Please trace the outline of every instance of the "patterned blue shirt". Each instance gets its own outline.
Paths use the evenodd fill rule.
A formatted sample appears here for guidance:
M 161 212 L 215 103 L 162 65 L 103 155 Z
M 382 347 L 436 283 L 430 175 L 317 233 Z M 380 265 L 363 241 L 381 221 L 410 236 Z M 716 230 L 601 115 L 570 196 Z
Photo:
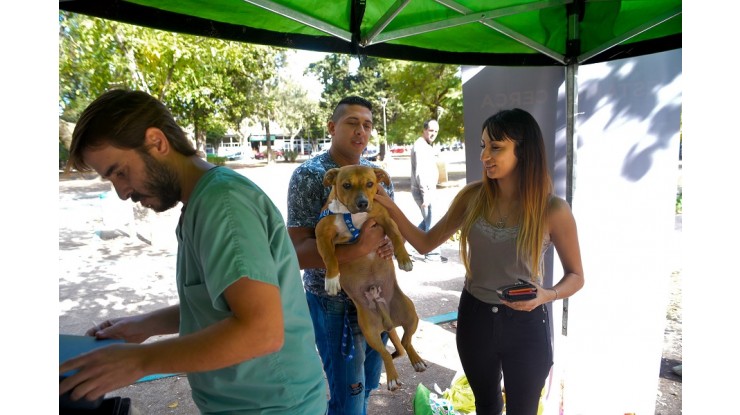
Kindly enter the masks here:
M 290 180 L 288 194 L 287 227 L 302 227 L 315 228 L 318 222 L 321 211 L 329 196 L 332 187 L 323 185 L 324 174 L 331 169 L 340 167 L 331 157 L 329 153 L 325 152 L 301 164 L 293 173 Z M 303 269 L 303 283 L 306 290 L 318 296 L 329 297 L 324 288 L 325 269 L 313 268 Z M 359 165 L 374 167 L 378 166 L 361 157 Z M 390 197 L 394 197 L 392 181 L 389 187 L 383 186 Z M 344 292 L 340 291 L 339 295 L 343 297 L 346 301 L 350 301 Z

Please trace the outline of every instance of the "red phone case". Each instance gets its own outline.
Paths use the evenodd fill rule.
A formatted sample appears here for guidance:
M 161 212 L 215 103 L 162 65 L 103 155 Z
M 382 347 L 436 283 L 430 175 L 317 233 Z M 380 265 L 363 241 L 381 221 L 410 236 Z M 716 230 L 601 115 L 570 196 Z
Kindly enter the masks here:
M 519 279 L 517 283 L 510 285 L 499 287 L 496 291 L 497 295 L 503 300 L 511 302 L 530 300 L 531 299 L 536 298 L 537 287 L 525 280 Z

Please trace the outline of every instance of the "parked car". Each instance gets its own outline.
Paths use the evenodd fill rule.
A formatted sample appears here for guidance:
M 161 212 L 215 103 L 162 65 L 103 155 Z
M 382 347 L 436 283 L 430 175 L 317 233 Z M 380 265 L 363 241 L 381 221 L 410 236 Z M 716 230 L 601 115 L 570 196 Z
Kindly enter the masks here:
M 405 147 L 403 146 L 395 145 L 391 147 L 390 152 L 393 154 L 403 154 L 407 151 Z
M 273 156 L 274 161 L 283 157 L 283 150 L 277 149 L 271 149 Z M 254 158 L 258 160 L 266 159 L 267 157 L 266 151 L 259 153 L 255 152 Z
M 377 158 L 379 154 L 379 151 L 377 147 L 373 145 L 368 145 L 363 152 L 362 156 L 366 159 L 370 161 L 377 161 Z
M 232 161 L 239 160 L 243 159 L 244 156 L 242 152 L 236 152 L 232 154 L 227 156 L 227 160 Z
M 458 142 L 453 142 L 455 143 L 450 143 L 442 144 L 440 148 L 440 151 L 457 151 L 462 149 L 463 148 L 462 143 Z

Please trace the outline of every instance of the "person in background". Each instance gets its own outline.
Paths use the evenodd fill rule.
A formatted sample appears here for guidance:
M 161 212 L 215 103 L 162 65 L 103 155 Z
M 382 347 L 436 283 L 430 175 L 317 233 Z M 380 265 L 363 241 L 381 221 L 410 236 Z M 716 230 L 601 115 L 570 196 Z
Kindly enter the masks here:
M 547 166 L 543 137 L 537 121 L 526 111 L 519 109 L 499 111 L 483 122 L 481 141 L 482 180 L 469 183 L 455 197 L 449 210 L 438 223 L 426 233 L 413 225 L 393 201 L 379 192 L 375 200 L 385 206 L 409 243 L 422 253 L 437 247 L 460 229 L 460 256 L 467 272 L 459 304 L 456 340 L 461 363 L 474 395 L 477 415 L 499 415 L 504 407 L 501 383 L 504 379 L 506 414 L 537 415 L 540 397 L 553 361 L 551 329 L 546 303 L 570 297 L 584 286 L 584 276 L 575 219 L 567 202 L 554 194 Z M 497 288 L 516 283 L 520 278 L 537 286 L 536 297 L 530 300 L 511 302 L 500 299 L 497 294 Z M 563 275 L 553 287 L 543 287 L 543 255 L 553 244 L 563 267 Z
M 437 186 L 439 178 L 439 172 L 436 153 L 432 145 L 439 132 L 439 125 L 436 120 L 430 119 L 424 123 L 422 136 L 415 141 L 412 147 L 410 155 L 411 165 L 411 193 L 421 212 L 422 220 L 418 227 L 424 231 L 428 231 L 434 223 L 434 218 L 438 216 L 438 210 L 441 206 L 434 206 L 437 198 Z M 434 262 L 447 262 L 447 258 L 441 255 L 441 248 L 437 247 L 425 255 L 425 261 Z
M 264 192 L 246 177 L 227 168 L 215 166 L 200 158 L 183 131 L 163 104 L 144 92 L 113 90 L 98 97 L 82 114 L 73 132 L 69 165 L 80 171 L 96 171 L 103 179 L 110 180 L 121 199 L 130 199 L 159 213 L 182 203 L 182 210 L 176 232 L 178 243 L 176 278 L 180 303 L 141 315 L 110 319 L 90 329 L 86 334 L 101 339 L 124 339 L 126 343 L 116 344 L 78 356 L 60 364 L 59 372 L 78 371 L 60 382 L 59 394 L 71 391 L 71 398 L 95 400 L 110 391 L 129 385 L 146 376 L 159 373 L 187 373 L 194 401 L 201 413 L 278 414 L 325 414 L 327 409 L 326 386 L 301 283 L 298 262 L 280 213 Z M 147 343 L 142 343 L 152 336 L 179 332 L 179 336 Z
M 357 323 L 357 311 L 350 298 L 341 290 L 337 296 L 330 296 L 324 289 L 325 265 L 317 250 L 315 230 L 322 209 L 330 193 L 331 188 L 323 184 L 324 175 L 330 169 L 350 165 L 376 166 L 361 156 L 368 143 L 373 126 L 372 104 L 362 97 L 350 96 L 344 98 L 337 104 L 327 125 L 331 138 L 330 149 L 304 162 L 291 175 L 288 192 L 287 228 L 302 267 L 305 292 L 314 326 L 317 347 L 323 362 L 330 389 L 329 415 L 366 415 L 370 392 L 378 387 L 382 366 L 381 356 L 368 345 Z M 374 252 L 388 260 L 393 260 L 393 246 L 381 227 L 372 220 L 366 220 L 356 243 L 337 246 L 336 252 L 340 265 Z M 392 199 L 394 190 L 392 185 L 384 190 Z M 383 333 L 383 343 L 387 342 L 387 333 Z

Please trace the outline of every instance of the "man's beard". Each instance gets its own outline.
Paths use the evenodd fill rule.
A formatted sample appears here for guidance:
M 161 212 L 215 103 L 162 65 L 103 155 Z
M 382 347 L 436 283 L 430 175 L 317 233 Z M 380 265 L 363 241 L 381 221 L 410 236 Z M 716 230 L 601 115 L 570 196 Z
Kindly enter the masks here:
M 156 212 L 163 212 L 177 205 L 181 198 L 182 190 L 179 182 L 177 173 L 164 163 L 160 162 L 145 151 L 138 152 L 144 161 L 148 178 L 145 184 L 145 191 L 151 195 L 157 197 L 159 204 L 158 206 L 151 205 L 150 208 Z

